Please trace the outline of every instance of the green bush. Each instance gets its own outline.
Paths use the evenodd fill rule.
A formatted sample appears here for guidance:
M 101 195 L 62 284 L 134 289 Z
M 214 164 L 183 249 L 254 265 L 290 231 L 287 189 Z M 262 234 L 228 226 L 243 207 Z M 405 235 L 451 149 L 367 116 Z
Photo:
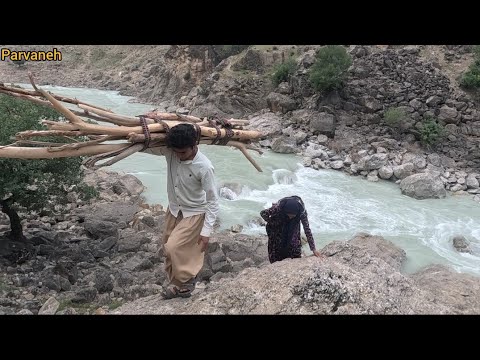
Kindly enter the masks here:
M 395 108 L 390 108 L 385 112 L 384 117 L 385 123 L 389 126 L 393 128 L 401 128 L 402 124 L 403 121 L 407 118 L 407 114 L 406 113 L 403 109 Z
M 66 203 L 67 189 L 73 185 L 78 185 L 79 195 L 84 198 L 90 198 L 96 195 L 96 191 L 89 186 L 82 183 L 82 172 L 80 167 L 82 160 L 79 156 L 70 158 L 46 159 L 37 159 L 33 160 L 0 158 L 0 169 L 2 169 L 2 176 L 0 176 L 0 209 L 10 217 L 13 238 L 18 238 L 23 236 L 17 213 L 18 206 L 31 210 L 40 210 L 44 208 L 48 208 L 52 205 Z M 19 132 L 27 130 L 46 130 L 38 121 L 42 119 L 58 119 L 61 115 L 53 109 L 23 100 L 0 94 L 0 146 L 10 144 L 12 136 Z M 42 137 L 34 140 L 53 142 L 66 142 L 61 138 L 48 138 Z
M 476 60 L 479 60 L 480 58 L 480 45 L 475 45 L 473 48 L 473 52 Z
M 420 139 L 423 144 L 428 146 L 432 146 L 436 144 L 444 137 L 445 133 L 444 127 L 440 124 L 432 117 L 428 117 L 423 120 L 422 125 L 420 129 Z
M 460 84 L 463 88 L 467 89 L 471 89 L 480 88 L 480 60 L 476 60 L 463 75 L 460 80 Z
M 282 82 L 288 81 L 289 77 L 295 72 L 296 68 L 296 63 L 295 59 L 294 59 L 290 57 L 290 58 L 285 61 L 285 62 L 280 64 L 276 64 L 273 68 L 271 79 L 275 86 L 277 86 Z
M 352 63 L 352 59 L 344 47 L 336 45 L 327 45 L 327 46 L 320 48 L 316 55 L 316 60 L 310 69 L 309 72 L 310 81 L 317 91 L 328 91 L 342 87 L 344 81 L 347 77 L 347 71 Z
M 460 86 L 466 89 L 475 89 L 480 88 L 480 45 L 475 45 L 473 48 L 474 58 L 474 62 L 470 65 L 468 70 L 460 77 Z

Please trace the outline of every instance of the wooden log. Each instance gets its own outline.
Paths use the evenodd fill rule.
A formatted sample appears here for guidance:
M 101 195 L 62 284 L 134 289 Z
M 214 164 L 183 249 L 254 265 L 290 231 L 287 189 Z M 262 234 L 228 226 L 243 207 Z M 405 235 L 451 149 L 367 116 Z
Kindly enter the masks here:
M 16 96 L 9 93 L 13 93 L 27 95 L 34 97 L 37 96 L 41 96 L 41 93 L 35 90 L 31 90 L 20 88 L 10 86 L 0 83 L 0 88 L 1 92 L 5 93 L 9 95 Z M 109 112 L 113 112 L 111 110 L 105 109 L 98 106 L 89 104 L 84 102 L 77 99 L 73 99 L 68 97 L 52 94 L 54 98 L 60 101 L 77 105 L 82 104 L 95 108 Z
M 133 142 L 138 143 L 147 141 L 144 134 L 130 133 L 127 137 L 129 142 Z M 152 141 L 156 141 L 158 140 L 165 141 L 166 139 L 166 134 L 164 133 L 152 133 L 150 136 Z
M 123 126 L 136 126 L 140 125 L 140 118 L 136 117 L 121 115 L 111 113 L 101 110 L 93 108 L 92 107 L 80 104 L 79 107 L 84 110 L 99 115 L 103 118 L 108 122 Z M 156 122 L 152 119 L 146 119 L 148 124 L 153 124 Z
M 45 98 L 51 102 L 54 108 L 65 116 L 71 123 L 76 124 L 80 124 L 85 123 L 80 118 L 74 114 L 68 109 L 62 105 L 60 101 L 56 100 L 54 97 L 44 90 L 36 87 L 36 84 L 34 83 L 33 76 L 30 72 L 29 74 L 29 78 L 31 83 L 35 90 L 36 90 L 42 94 Z
M 172 113 L 167 113 L 152 111 L 144 114 L 146 117 L 154 119 L 163 120 L 183 121 L 188 122 L 197 123 L 202 122 L 202 119 L 194 116 Z
M 19 140 L 24 139 L 30 137 L 35 137 L 66 136 L 82 136 L 89 135 L 85 133 L 80 131 L 63 131 L 53 130 L 49 131 L 41 130 L 28 130 L 26 131 L 20 132 L 15 135 L 15 138 Z
M 55 122 L 55 121 L 44 120 L 43 123 L 47 125 L 49 129 L 53 130 L 72 131 L 82 131 L 89 134 L 96 135 L 109 135 L 128 136 L 128 134 L 133 133 L 143 134 L 143 128 L 140 126 L 135 127 L 125 126 L 111 127 L 93 124 L 89 124 L 84 122 L 81 124 L 71 124 Z M 257 139 L 262 137 L 262 133 L 250 130 L 241 130 L 233 129 L 233 134 L 232 139 L 243 140 Z M 215 138 L 217 136 L 217 132 L 215 128 L 201 127 L 201 135 L 211 138 Z M 151 133 L 159 132 L 165 130 L 163 124 L 151 124 L 147 126 Z M 164 121 L 170 127 L 183 123 L 178 121 Z M 220 129 L 220 137 L 222 138 L 226 136 L 226 129 Z
M 104 137 L 93 140 L 81 142 L 65 144 L 63 145 L 50 150 L 51 151 L 63 151 L 67 149 L 78 149 L 84 147 L 91 146 L 97 144 L 99 144 L 106 141 L 118 140 L 123 139 L 115 136 L 104 136 Z
M 88 156 L 100 154 L 116 150 L 120 150 L 129 147 L 131 144 L 101 144 L 99 145 L 94 145 L 77 149 L 69 149 L 57 152 L 53 152 L 48 148 L 22 147 L 8 146 L 0 147 L 0 158 L 32 159 L 42 159 L 57 158 L 81 156 Z
M 9 96 L 14 97 L 20 98 L 40 105 L 49 107 L 54 109 L 54 106 L 49 101 L 45 100 L 29 95 L 18 93 L 13 93 L 9 91 L 4 90 L 0 88 L 0 92 Z M 85 111 L 79 111 L 71 108 L 71 112 L 77 116 L 84 117 L 98 121 L 109 122 L 108 119 L 95 114 L 91 114 Z

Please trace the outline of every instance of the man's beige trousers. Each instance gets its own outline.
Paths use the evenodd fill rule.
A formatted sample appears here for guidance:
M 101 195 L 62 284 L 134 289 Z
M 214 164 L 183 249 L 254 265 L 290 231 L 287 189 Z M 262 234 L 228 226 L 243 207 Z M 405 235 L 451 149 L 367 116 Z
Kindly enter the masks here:
M 183 214 L 180 211 L 176 219 L 171 213 L 168 208 L 165 219 L 163 238 L 165 258 L 165 270 L 171 283 L 178 286 L 196 276 L 203 266 L 205 253 L 201 251 L 201 246 L 198 242 L 205 218 L 205 214 L 201 214 L 183 218 Z

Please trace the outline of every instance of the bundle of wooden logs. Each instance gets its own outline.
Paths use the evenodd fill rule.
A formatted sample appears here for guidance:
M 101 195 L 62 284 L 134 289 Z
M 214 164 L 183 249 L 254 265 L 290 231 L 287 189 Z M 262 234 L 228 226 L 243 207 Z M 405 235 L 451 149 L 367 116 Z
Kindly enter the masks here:
M 12 144 L 0 148 L 0 158 L 39 159 L 80 156 L 88 156 L 84 162 L 85 167 L 94 168 L 111 165 L 135 153 L 152 147 L 165 146 L 166 135 L 170 128 L 183 122 L 192 123 L 198 131 L 197 143 L 204 144 L 231 146 L 239 149 L 258 171 L 263 171 L 246 150 L 255 150 L 261 154 L 260 150 L 253 146 L 253 142 L 261 138 L 262 134 L 257 131 L 243 130 L 243 126 L 248 125 L 248 120 L 200 118 L 194 116 L 177 113 L 168 113 L 153 111 L 136 117 L 123 115 L 74 99 L 53 94 L 37 87 L 30 73 L 30 81 L 34 90 L 29 90 L 0 83 L 0 93 L 24 99 L 54 108 L 64 116 L 66 120 L 42 120 L 48 130 L 30 130 L 17 133 Z M 43 137 L 57 137 L 59 142 L 49 142 L 34 140 Z M 75 104 L 79 109 L 69 109 L 63 103 Z M 117 126 L 101 125 L 95 122 L 111 123 Z M 101 160 L 110 159 L 110 160 L 97 164 Z M 92 119 L 86 122 L 81 118 Z

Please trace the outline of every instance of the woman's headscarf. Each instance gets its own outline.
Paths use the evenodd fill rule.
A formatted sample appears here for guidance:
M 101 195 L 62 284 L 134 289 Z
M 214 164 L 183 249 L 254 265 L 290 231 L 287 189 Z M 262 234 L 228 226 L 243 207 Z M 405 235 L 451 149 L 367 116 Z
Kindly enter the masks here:
M 283 206 L 282 211 L 286 214 L 295 214 L 296 216 L 300 214 L 297 214 L 300 212 L 301 206 L 297 199 L 293 198 L 288 198 L 285 202 Z
M 281 244 L 283 248 L 287 247 L 292 239 L 295 226 L 298 222 L 301 214 L 303 211 L 303 207 L 297 198 L 293 197 L 283 199 L 283 203 L 281 208 L 285 218 L 285 222 L 283 228 L 282 236 L 282 240 Z M 286 214 L 295 214 L 295 217 L 291 219 Z

